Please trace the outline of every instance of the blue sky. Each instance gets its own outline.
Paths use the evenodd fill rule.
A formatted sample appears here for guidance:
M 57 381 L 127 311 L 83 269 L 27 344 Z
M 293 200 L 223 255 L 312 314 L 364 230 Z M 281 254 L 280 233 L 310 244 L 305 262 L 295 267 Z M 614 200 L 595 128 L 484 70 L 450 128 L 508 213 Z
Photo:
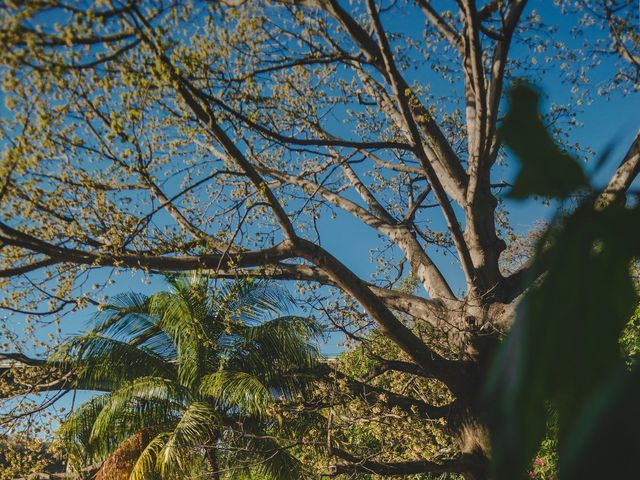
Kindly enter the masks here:
M 571 130 L 571 143 L 578 143 L 597 152 L 613 144 L 610 160 L 596 178 L 597 183 L 604 183 L 618 163 L 640 124 L 640 99 L 637 93 L 628 96 L 614 95 L 609 99 L 596 98 L 591 105 L 584 106 L 579 118 L 582 125 Z M 322 241 L 324 246 L 359 275 L 368 278 L 373 271 L 369 258 L 370 249 L 379 246 L 377 234 L 371 229 L 353 220 L 347 214 L 339 214 L 335 221 L 326 216 L 319 221 L 323 234 Z M 553 208 L 534 201 L 520 202 L 506 202 L 512 224 L 517 232 L 524 233 L 539 221 L 553 215 Z M 543 77 L 530 79 L 546 94 L 545 105 L 568 102 L 572 96 L 571 85 L 560 82 L 558 75 L 551 74 Z M 111 294 L 131 290 L 151 293 L 162 285 L 161 279 L 152 279 L 151 283 L 143 283 L 141 274 L 124 273 L 117 278 L 117 283 L 106 291 Z M 539 0 L 530 2 L 528 9 L 539 8 L 543 16 L 559 20 L 558 38 L 572 42 L 568 36 L 568 29 L 574 24 L 573 20 L 561 17 L 551 1 Z M 453 279 L 454 290 L 462 289 L 462 277 L 452 256 L 445 257 L 440 254 L 436 259 L 445 276 Z M 90 315 L 90 310 L 65 318 L 64 333 L 74 333 L 83 330 Z M 422 27 L 423 19 L 415 16 L 394 18 L 388 21 L 391 28 L 405 30 Z M 612 62 L 606 62 L 590 74 L 594 87 L 604 79 L 613 67 Z M 332 355 L 340 352 L 339 337 L 333 336 L 323 348 L 325 354 Z M 493 180 L 511 180 L 516 172 L 512 165 L 506 168 L 498 169 Z M 446 93 L 452 86 L 436 79 L 433 83 L 433 93 Z M 429 71 L 420 70 L 413 75 L 417 78 L 422 74 L 429 81 Z M 15 316 L 16 330 L 19 330 L 19 319 Z M 587 164 L 587 171 L 591 168 L 592 162 Z M 44 328 L 41 336 L 46 335 Z
M 594 95 L 593 103 L 589 105 L 583 104 L 577 117 L 580 124 L 571 128 L 568 144 L 578 143 L 587 150 L 599 152 L 611 147 L 609 160 L 593 179 L 596 186 L 605 184 L 628 148 L 640 125 L 640 97 L 637 93 L 624 96 L 618 93 L 607 99 Z M 352 221 L 347 214 L 343 214 L 333 221 L 325 219 L 321 224 L 324 230 L 323 245 L 360 275 L 367 277 L 373 271 L 366 252 L 379 245 L 375 231 L 357 222 Z M 544 205 L 540 202 L 530 201 L 504 201 L 512 225 L 517 233 L 524 234 L 542 220 L 550 218 L 554 212 L 553 207 Z M 559 74 L 552 65 L 550 74 L 543 76 L 527 76 L 530 82 L 542 90 L 542 112 L 546 111 L 552 104 L 575 103 L 575 95 L 572 91 L 572 85 L 561 82 Z M 535 9 L 551 23 L 558 23 L 557 37 L 576 49 L 582 46 L 583 39 L 575 41 L 570 38 L 569 31 L 575 24 L 576 16 L 563 17 L 553 1 L 539 0 L 529 2 L 525 15 Z M 447 278 L 453 278 L 454 289 L 463 289 L 463 279 L 455 261 L 450 257 L 436 256 L 438 263 Z M 613 61 L 606 61 L 598 68 L 589 72 L 590 84 L 581 87 L 588 90 L 596 90 L 600 84 L 608 79 L 614 66 Z M 406 31 L 412 28 L 421 28 L 424 20 L 418 16 L 399 15 L 388 23 L 390 27 L 399 31 Z M 421 69 L 406 76 L 418 79 L 426 73 L 432 86 L 431 93 L 451 94 L 452 85 Z M 492 182 L 512 181 L 517 171 L 514 161 L 510 161 L 506 167 L 496 167 L 492 175 Z M 594 165 L 593 159 L 583 155 L 579 159 L 585 162 L 585 168 L 589 173 Z M 529 53 L 516 44 L 511 51 L 517 55 Z M 508 190 L 504 188 L 498 197 L 504 197 Z
M 605 182 L 630 143 L 640 122 L 640 97 L 636 94 L 627 96 L 613 95 L 610 99 L 596 98 L 590 106 L 583 106 L 578 118 L 582 125 L 572 129 L 569 143 L 576 143 L 598 152 L 613 144 L 611 159 L 597 177 L 597 183 Z M 378 233 L 340 212 L 334 221 L 327 216 L 320 220 L 323 245 L 358 274 L 366 278 L 374 271 L 369 258 L 369 250 L 379 246 Z M 553 208 L 534 201 L 520 202 L 505 202 L 514 229 L 520 233 L 524 233 L 540 220 L 547 218 L 553 213 Z M 558 30 L 556 34 L 559 39 L 576 48 L 582 47 L 583 39 L 574 42 L 569 35 L 569 29 L 576 24 L 576 17 L 563 17 L 553 2 L 546 0 L 531 0 L 524 15 L 536 9 L 548 22 L 557 24 Z M 543 109 L 553 103 L 572 102 L 572 85 L 560 82 L 552 67 L 551 74 L 529 79 L 544 92 L 545 98 Z M 430 84 L 432 93 L 436 95 L 450 95 L 453 87 L 459 89 L 460 84 L 453 86 L 425 68 L 406 73 L 409 81 L 415 80 Z M 161 286 L 162 282 L 152 278 L 151 284 L 142 282 L 142 276 L 124 273 L 118 277 L 116 285 L 106 291 L 110 294 L 131 289 L 150 292 Z M 389 30 L 408 33 L 422 29 L 424 17 L 401 12 L 392 14 L 385 18 Z M 463 286 L 461 273 L 454 258 L 437 254 L 436 259 L 445 276 L 452 279 L 454 290 L 460 290 Z M 588 74 L 594 90 L 609 74 L 614 66 L 610 60 Z M 492 181 L 511 180 L 516 173 L 511 161 L 508 166 L 495 168 Z M 70 333 L 82 329 L 86 313 L 68 318 L 64 330 Z M 532 53 L 517 44 L 512 47 L 513 55 L 527 55 Z M 334 354 L 335 345 L 331 345 L 327 348 Z M 3 113 L 8 114 L 2 105 Z
M 591 105 L 583 105 L 578 117 L 581 125 L 572 129 L 569 143 L 576 143 L 598 152 L 613 144 L 611 159 L 597 177 L 597 183 L 605 182 L 617 164 L 634 135 L 640 119 L 640 99 L 637 94 L 626 96 L 617 94 L 608 99 L 596 97 Z M 339 213 L 335 221 L 326 216 L 320 221 L 323 245 L 359 275 L 369 277 L 373 270 L 369 257 L 369 250 L 379 245 L 377 234 L 371 229 L 351 219 L 347 214 Z M 521 202 L 505 202 L 514 229 L 520 233 L 524 233 L 541 219 L 547 218 L 554 212 L 552 208 L 535 201 Z M 581 47 L 584 39 L 574 41 L 569 34 L 569 29 L 576 24 L 576 17 L 563 17 L 553 2 L 546 0 L 531 0 L 524 15 L 537 9 L 547 21 L 558 25 L 557 38 L 576 48 Z M 546 94 L 543 109 L 553 103 L 572 102 L 572 85 L 561 82 L 553 67 L 548 75 L 529 79 Z M 460 89 L 460 84 L 452 86 L 424 67 L 407 73 L 408 79 L 430 84 L 432 93 L 436 95 L 450 95 L 453 89 Z M 422 29 L 424 17 L 400 12 L 390 14 L 385 20 L 390 30 L 408 33 Z M 143 284 L 141 275 L 132 275 L 125 273 L 118 277 L 116 285 L 108 290 L 109 294 L 132 289 L 150 292 L 160 286 L 161 282 L 155 279 L 149 284 Z M 455 259 L 437 254 L 436 259 L 446 276 L 453 279 L 454 291 L 462 288 L 462 278 Z M 609 60 L 588 74 L 592 85 L 585 87 L 594 89 L 609 76 L 615 65 Z M 511 180 L 516 172 L 511 161 L 508 166 L 495 168 L 492 181 Z M 66 320 L 65 331 L 72 332 L 81 330 L 86 313 Z M 512 47 L 514 55 L 528 55 L 532 53 L 517 44 Z M 2 114 L 9 114 L 2 105 Z

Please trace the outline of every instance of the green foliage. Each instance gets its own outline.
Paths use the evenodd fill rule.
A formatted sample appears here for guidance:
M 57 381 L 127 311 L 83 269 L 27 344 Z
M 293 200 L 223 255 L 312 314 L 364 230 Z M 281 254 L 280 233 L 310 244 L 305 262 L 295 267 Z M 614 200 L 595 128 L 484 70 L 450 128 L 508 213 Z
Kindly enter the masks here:
M 76 388 L 107 391 L 78 408 L 62 426 L 59 433 L 68 449 L 73 465 L 78 469 L 98 461 L 105 461 L 98 478 L 160 479 L 200 477 L 216 468 L 229 471 L 232 479 L 240 471 L 263 478 L 300 478 L 300 465 L 272 436 L 280 427 L 276 413 L 276 400 L 289 399 L 308 390 L 312 376 L 308 373 L 318 359 L 318 350 L 310 343 L 318 330 L 310 320 L 292 316 L 277 316 L 288 306 L 289 298 L 283 291 L 265 283 L 246 281 L 225 284 L 212 295 L 207 277 L 168 277 L 170 289 L 148 297 L 130 294 L 122 295 L 105 308 L 93 330 L 84 336 L 70 340 L 53 360 L 71 360 L 77 375 Z
M 546 428 L 546 433 L 541 443 L 538 451 L 530 464 L 527 476 L 533 480 L 553 480 L 557 478 L 558 474 L 558 429 L 557 416 L 555 411 L 548 409 L 546 414 L 548 414 Z
M 441 456 L 445 457 L 456 447 L 453 438 L 448 435 L 445 420 L 432 420 L 394 408 L 390 408 L 381 402 L 372 405 L 356 397 L 334 408 L 333 441 L 335 445 L 348 451 L 357 453 L 358 457 L 390 462 L 411 459 L 437 460 Z M 373 377 L 372 372 L 380 372 L 380 359 L 407 361 L 408 359 L 397 346 L 376 329 L 366 335 L 356 348 L 344 352 L 336 361 L 336 368 L 350 378 L 367 379 L 367 384 L 394 393 L 421 399 L 432 405 L 447 405 L 454 399 L 447 387 L 437 380 L 417 377 L 412 375 L 395 371 L 383 371 Z M 457 474 L 436 474 L 424 473 L 401 477 L 408 480 L 459 479 Z M 360 473 L 348 476 L 356 480 L 378 480 L 386 477 L 372 474 Z M 429 335 L 431 341 L 439 341 L 421 327 L 413 324 L 413 330 L 423 335 Z M 347 389 L 338 381 L 334 386 L 336 396 L 341 397 L 340 389 Z
M 622 351 L 628 365 L 628 366 L 632 367 L 637 360 L 638 355 L 640 352 L 640 306 L 638 306 L 622 333 L 620 340 Z
M 61 460 L 59 445 L 53 444 L 44 440 L 40 437 L 30 435 L 24 432 L 8 435 L 0 434 L 0 480 L 12 480 L 25 475 L 29 472 L 38 471 L 44 472 L 48 471 L 52 468 L 60 467 Z
M 558 467 L 562 480 L 597 478 L 621 478 L 636 471 L 635 459 L 640 451 L 640 445 L 635 437 L 640 426 L 640 370 L 637 365 L 628 373 L 618 342 L 638 302 L 631 271 L 631 263 L 638 254 L 637 238 L 640 231 L 640 207 L 613 203 L 603 208 L 598 202 L 597 192 L 585 195 L 577 207 L 560 213 L 539 242 L 531 270 L 531 279 L 536 279 L 520 303 L 515 323 L 500 351 L 486 388 L 497 480 L 522 478 L 544 436 L 548 404 L 558 414 Z M 512 91 L 510 110 L 501 129 L 504 143 L 516 153 L 523 166 L 511 196 L 521 198 L 536 195 L 566 199 L 577 191 L 586 189 L 585 176 L 576 160 L 559 151 L 543 128 L 535 107 L 537 93 L 521 84 Z

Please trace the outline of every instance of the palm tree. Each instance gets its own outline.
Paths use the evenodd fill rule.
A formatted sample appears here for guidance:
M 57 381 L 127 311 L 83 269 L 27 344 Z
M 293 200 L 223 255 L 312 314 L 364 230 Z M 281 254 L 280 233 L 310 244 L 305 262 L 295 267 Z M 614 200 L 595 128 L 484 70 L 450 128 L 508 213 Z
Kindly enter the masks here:
M 104 391 L 73 412 L 60 428 L 60 435 L 68 449 L 72 463 L 79 466 L 102 462 L 97 479 L 144 479 L 189 478 L 207 471 L 210 479 L 220 480 L 222 471 L 231 470 L 234 478 L 239 476 L 238 468 L 265 478 L 299 478 L 300 465 L 275 438 L 280 424 L 275 408 L 278 401 L 304 394 L 311 387 L 311 372 L 319 357 L 318 350 L 311 342 L 318 332 L 312 321 L 291 315 L 283 316 L 290 304 L 289 296 L 272 284 L 244 281 L 224 284 L 213 293 L 206 276 L 167 277 L 169 289 L 150 296 L 129 293 L 118 296 L 99 316 L 95 326 L 88 334 L 70 339 L 56 357 L 71 361 L 77 374 L 76 388 Z

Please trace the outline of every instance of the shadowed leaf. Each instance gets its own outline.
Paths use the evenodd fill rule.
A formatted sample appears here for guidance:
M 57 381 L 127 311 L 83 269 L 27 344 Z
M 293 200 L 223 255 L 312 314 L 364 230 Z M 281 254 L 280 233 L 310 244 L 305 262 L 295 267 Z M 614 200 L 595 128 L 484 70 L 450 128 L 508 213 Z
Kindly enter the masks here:
M 588 186 L 587 178 L 578 162 L 558 147 L 543 124 L 539 111 L 539 94 L 531 87 L 523 83 L 511 89 L 509 96 L 509 109 L 499 129 L 499 135 L 503 143 L 514 153 L 521 163 L 521 169 L 509 194 L 510 198 L 523 199 L 533 195 L 556 198 L 563 198 L 577 190 Z

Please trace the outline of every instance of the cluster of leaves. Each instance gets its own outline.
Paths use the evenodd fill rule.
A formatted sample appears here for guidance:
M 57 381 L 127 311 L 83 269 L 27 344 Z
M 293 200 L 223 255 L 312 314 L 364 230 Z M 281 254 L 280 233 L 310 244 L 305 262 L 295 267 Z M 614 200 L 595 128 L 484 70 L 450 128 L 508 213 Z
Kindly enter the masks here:
M 606 203 L 590 184 L 579 163 L 557 147 L 545 129 L 538 114 L 538 94 L 523 83 L 512 90 L 510 108 L 501 131 L 502 139 L 523 164 L 512 193 L 513 198 L 543 196 L 565 202 L 578 199 L 577 205 L 562 209 L 538 243 L 530 274 L 535 281 L 520 303 L 515 323 L 502 347 L 487 385 L 488 406 L 497 479 L 522 478 L 545 433 L 549 408 L 558 416 L 558 468 L 560 477 L 566 480 L 590 478 L 621 478 L 636 472 L 635 459 L 640 452 L 636 437 L 640 422 L 640 367 L 636 362 L 628 371 L 619 343 L 623 330 L 628 337 L 637 321 L 628 322 L 639 302 L 632 274 L 632 264 L 638 253 L 637 237 L 640 232 L 640 208 L 637 204 L 627 205 L 622 201 Z M 622 340 L 628 350 L 631 342 Z
M 24 433 L 5 435 L 0 435 L 0 480 L 13 480 L 27 472 L 46 472 L 49 468 L 60 467 L 60 455 L 59 446 L 53 443 L 46 442 L 42 438 L 34 437 Z
M 637 360 L 638 355 L 640 352 L 640 307 L 636 309 L 631 319 L 623 331 L 620 340 L 622 350 L 628 366 L 632 367 Z
M 337 445 L 358 453 L 361 458 L 375 458 L 380 461 L 392 462 L 405 459 L 432 460 L 449 455 L 456 449 L 454 439 L 447 434 L 446 419 L 433 420 L 395 408 L 390 408 L 381 402 L 372 406 L 357 397 L 348 402 L 334 407 L 334 441 Z M 367 384 L 394 393 L 424 400 L 433 405 L 447 405 L 453 400 L 449 389 L 439 381 L 399 372 L 381 370 L 380 359 L 407 361 L 406 356 L 397 347 L 378 331 L 373 331 L 355 348 L 342 354 L 337 361 L 336 369 L 353 378 L 366 379 Z M 434 478 L 433 474 L 425 473 L 402 477 L 412 480 L 427 480 Z M 358 479 L 381 479 L 385 477 L 361 473 Z M 458 475 L 450 474 L 445 478 L 456 479 Z
M 387 403 L 389 395 L 397 395 L 437 406 L 449 404 L 454 400 L 450 390 L 437 380 L 389 369 L 385 366 L 388 361 L 409 362 L 408 357 L 391 341 L 375 328 L 370 328 L 350 340 L 351 346 L 327 364 L 330 370 L 317 385 L 313 396 L 305 400 L 310 406 L 317 402 L 322 404 L 315 425 L 304 432 L 303 447 L 295 451 L 298 458 L 312 470 L 312 478 L 323 478 L 327 473 L 327 465 L 342 461 L 339 451 L 347 452 L 354 457 L 382 463 L 412 460 L 438 461 L 450 457 L 457 448 L 456 439 L 451 435 L 446 418 L 431 419 L 416 411 Z M 440 351 L 453 355 L 445 338 L 436 334 L 430 325 L 422 322 L 410 322 L 411 329 Z M 430 480 L 435 478 L 455 480 L 461 478 L 458 474 L 421 473 L 401 476 L 410 480 Z M 377 480 L 388 477 L 368 472 L 348 473 L 348 478 L 359 480 Z M 363 395 L 363 392 L 376 393 L 375 397 Z M 364 389 L 354 388 L 354 381 Z

